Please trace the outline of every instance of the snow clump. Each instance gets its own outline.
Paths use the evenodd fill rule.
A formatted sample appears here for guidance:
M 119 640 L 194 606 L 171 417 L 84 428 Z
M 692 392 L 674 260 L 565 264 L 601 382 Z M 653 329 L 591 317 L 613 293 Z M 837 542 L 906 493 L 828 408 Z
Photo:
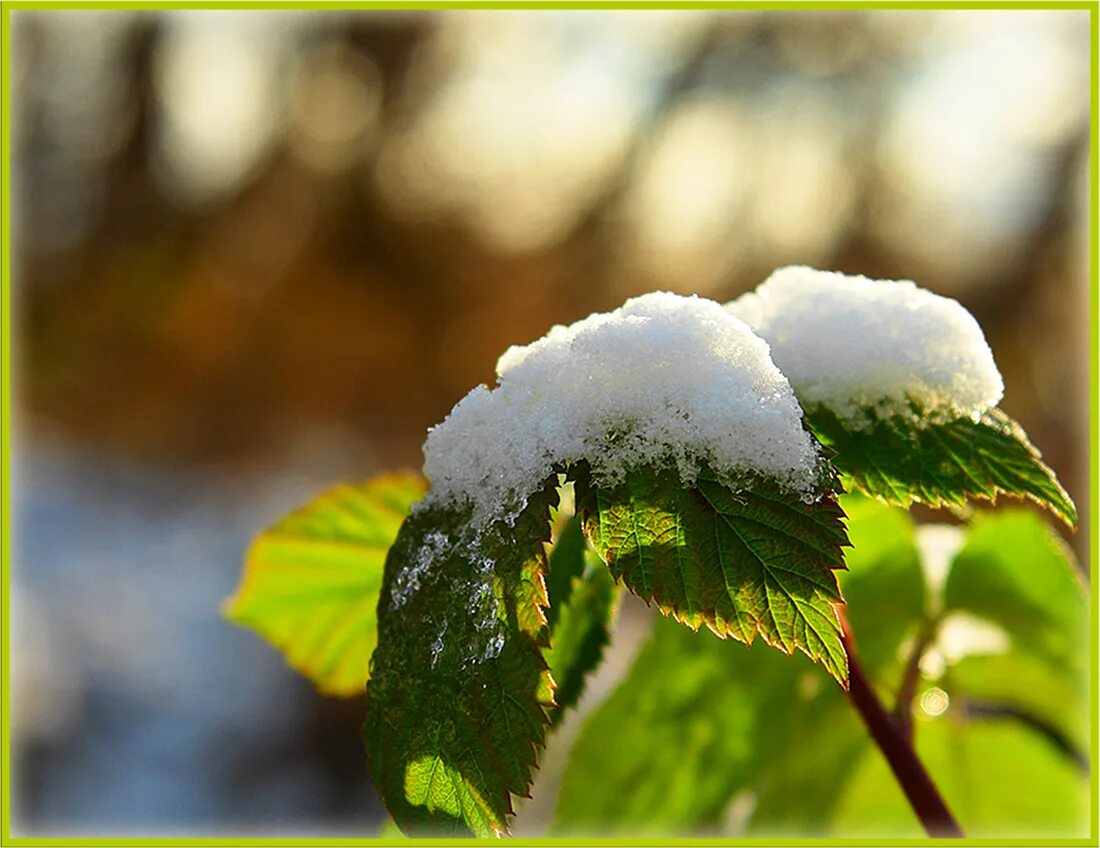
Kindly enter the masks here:
M 869 409 L 880 417 L 903 416 L 919 424 L 968 416 L 976 419 L 1003 397 L 1003 381 L 980 327 L 972 315 L 956 301 L 922 289 L 910 281 L 879 281 L 799 266 L 778 269 L 759 287 L 727 305 L 727 310 L 747 323 L 770 344 L 772 355 L 807 410 L 821 404 L 856 429 L 870 424 Z M 916 404 L 923 414 L 915 417 L 911 404 Z
M 532 345 L 510 348 L 497 362 L 498 387 L 475 387 L 427 437 L 424 470 L 433 487 L 423 504 L 472 503 L 475 523 L 514 517 L 532 495 L 559 467 L 586 460 L 598 485 L 616 485 L 630 469 L 653 465 L 675 466 L 685 486 L 693 482 L 703 463 L 730 481 L 746 473 L 760 474 L 808 497 L 820 482 L 821 462 L 817 444 L 802 426 L 802 411 L 788 382 L 770 358 L 768 345 L 739 319 L 712 300 L 656 292 L 630 300 L 612 313 L 593 315 L 569 326 L 557 326 Z

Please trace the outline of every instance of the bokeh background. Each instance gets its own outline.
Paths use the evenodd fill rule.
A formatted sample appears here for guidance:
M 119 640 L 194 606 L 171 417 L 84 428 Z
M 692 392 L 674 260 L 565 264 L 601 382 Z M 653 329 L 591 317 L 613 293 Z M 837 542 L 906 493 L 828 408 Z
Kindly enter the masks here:
M 251 534 L 326 484 L 419 464 L 423 436 L 473 384 L 492 380 L 494 360 L 505 348 L 654 288 L 729 300 L 790 262 L 890 278 L 907 278 L 964 303 L 984 326 L 1007 386 L 1003 408 L 1023 424 L 1087 516 L 1089 31 L 1086 11 L 792 11 L 664 12 L 172 12 L 22 11 L 11 13 L 12 242 L 15 412 L 12 679 L 16 831 L 22 834 L 374 833 L 382 817 L 357 743 L 362 704 L 321 699 L 261 641 L 218 618 Z M 599 701 L 647 625 L 645 608 L 627 607 L 609 671 L 586 702 Z M 1087 521 L 1071 543 L 1086 563 Z

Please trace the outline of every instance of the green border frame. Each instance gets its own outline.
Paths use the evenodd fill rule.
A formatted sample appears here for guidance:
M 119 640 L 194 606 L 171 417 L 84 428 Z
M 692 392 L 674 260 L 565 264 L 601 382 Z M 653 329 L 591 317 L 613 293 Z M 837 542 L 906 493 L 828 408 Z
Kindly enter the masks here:
M 4 692 L 0 705 L 0 846 L 237 846 L 364 846 L 394 844 L 391 838 L 218 837 L 214 836 L 178 837 L 15 837 L 11 835 L 10 658 L 10 571 L 12 512 L 12 344 L 10 70 L 11 11 L 34 9 L 280 10 L 285 9 L 362 10 L 380 11 L 419 10 L 685 9 L 832 10 L 1074 10 L 1090 12 L 1090 173 L 1089 212 L 1090 425 L 1089 429 L 1091 622 L 1091 771 L 1090 836 L 1066 839 L 815 839 L 614 839 L 512 838 L 515 845 L 562 846 L 572 845 L 703 846 L 916 846 L 933 845 L 998 846 L 1100 846 L 1100 768 L 1100 689 L 1097 670 L 1100 659 L 1100 589 L 1094 568 L 1100 560 L 1100 527 L 1096 508 L 1100 486 L 1097 449 L 1100 432 L 1100 239 L 1096 234 L 1100 216 L 1100 190 L 1097 115 L 1100 104 L 1099 0 L 1010 1 L 958 0 L 954 2 L 907 0 L 787 0 L 625 0 L 616 3 L 603 0 L 385 0 L 378 2 L 275 0 L 142 0 L 134 3 L 106 0 L 48 2 L 44 0 L 12 0 L 0 3 L 0 161 L 3 227 L 0 235 L 0 522 L 0 642 L 0 687 Z M 497 840 L 459 839 L 403 839 L 397 844 L 450 846 L 495 845 Z

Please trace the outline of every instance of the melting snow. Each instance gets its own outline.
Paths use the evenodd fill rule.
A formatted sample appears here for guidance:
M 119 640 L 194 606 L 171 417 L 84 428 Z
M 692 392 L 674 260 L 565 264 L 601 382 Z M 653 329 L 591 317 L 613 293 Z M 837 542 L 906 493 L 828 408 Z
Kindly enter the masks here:
M 418 549 L 413 563 L 399 572 L 396 576 L 391 590 L 390 609 L 395 610 L 401 607 L 420 589 L 421 581 L 437 559 L 449 551 L 450 541 L 444 533 L 434 531 L 426 535 L 423 545 Z

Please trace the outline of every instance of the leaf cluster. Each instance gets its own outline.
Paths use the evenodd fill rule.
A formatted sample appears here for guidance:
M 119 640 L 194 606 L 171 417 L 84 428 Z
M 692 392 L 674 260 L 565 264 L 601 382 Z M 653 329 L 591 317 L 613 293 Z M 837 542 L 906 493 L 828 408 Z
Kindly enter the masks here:
M 226 607 L 227 617 L 262 634 L 327 694 L 368 696 L 364 735 L 370 772 L 398 827 L 409 834 L 483 836 L 507 833 L 514 797 L 526 795 L 547 733 L 579 699 L 608 642 L 620 593 L 625 588 L 665 614 L 625 680 L 588 722 L 572 754 L 558 809 L 557 830 L 623 833 L 791 833 L 885 822 L 902 832 L 913 823 L 893 797 L 874 805 L 868 800 L 895 791 L 844 697 L 850 658 L 838 615 L 846 607 L 866 668 L 908 722 L 913 697 L 939 692 L 951 708 L 917 730 L 920 752 L 970 825 L 991 826 L 989 796 L 972 803 L 963 791 L 969 773 L 996 787 L 999 774 L 984 774 L 992 746 L 1017 753 L 1074 799 L 1080 781 L 1071 757 L 1051 760 L 1051 746 L 1073 756 L 1084 743 L 1084 605 L 1069 553 L 1035 515 L 1017 510 L 975 520 L 941 590 L 928 581 L 910 518 L 888 505 L 956 506 L 1004 494 L 1031 499 L 1072 527 L 1076 508 L 1020 427 L 995 408 L 975 419 L 874 418 L 858 428 L 820 407 L 809 410 L 805 422 L 831 460 L 820 491 L 809 497 L 762 478 L 721 479 L 705 466 L 688 486 L 670 466 L 638 467 L 612 486 L 599 483 L 580 463 L 547 480 L 516 517 L 479 523 L 463 504 L 411 506 L 427 489 L 419 474 L 394 475 L 331 490 L 260 534 L 249 553 L 241 586 Z M 1000 634 L 1007 650 L 958 652 L 948 638 L 976 620 Z M 562 479 L 575 487 L 575 515 L 557 508 Z M 1067 801 L 1057 821 L 1070 822 L 1079 807 Z M 758 638 L 780 652 L 744 650 Z M 832 686 L 806 657 L 841 684 Z M 842 496 L 841 483 L 865 495 Z

